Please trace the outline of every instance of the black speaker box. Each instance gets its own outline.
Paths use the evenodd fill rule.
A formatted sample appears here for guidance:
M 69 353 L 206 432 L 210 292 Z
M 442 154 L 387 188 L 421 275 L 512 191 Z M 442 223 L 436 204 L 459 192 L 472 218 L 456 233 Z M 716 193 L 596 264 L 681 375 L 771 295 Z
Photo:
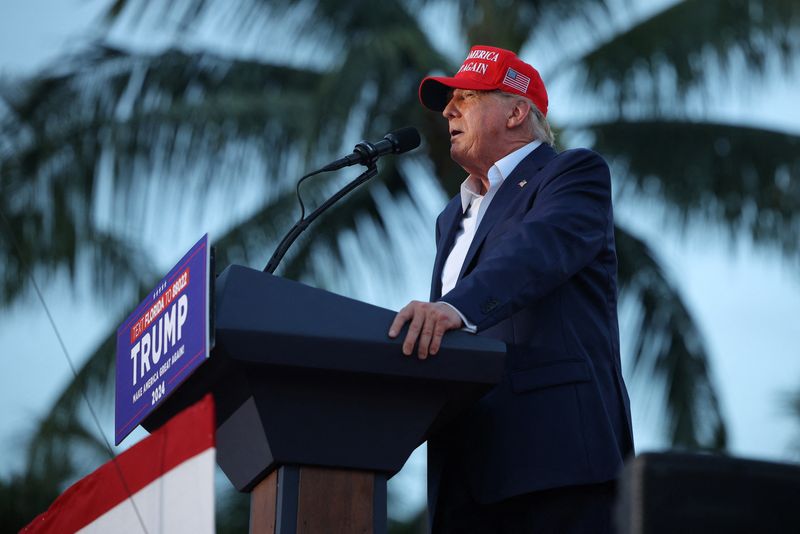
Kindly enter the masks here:
M 716 455 L 679 453 L 646 453 L 632 459 L 624 469 L 617 500 L 616 521 L 619 534 L 745 533 L 749 534 L 780 533 L 800 534 L 800 466 L 734 458 Z

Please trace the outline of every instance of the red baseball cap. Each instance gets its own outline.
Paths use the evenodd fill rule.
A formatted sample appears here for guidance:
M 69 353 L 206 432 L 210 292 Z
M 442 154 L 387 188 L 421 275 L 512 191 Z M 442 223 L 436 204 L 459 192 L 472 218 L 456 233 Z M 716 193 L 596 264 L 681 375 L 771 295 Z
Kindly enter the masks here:
M 489 46 L 477 45 L 472 47 L 467 57 L 454 77 L 425 77 L 419 87 L 419 99 L 425 107 L 435 111 L 442 111 L 448 103 L 448 91 L 452 88 L 483 90 L 499 90 L 529 98 L 543 114 L 547 115 L 548 99 L 544 84 L 537 70 L 517 57 L 515 53 L 504 49 Z

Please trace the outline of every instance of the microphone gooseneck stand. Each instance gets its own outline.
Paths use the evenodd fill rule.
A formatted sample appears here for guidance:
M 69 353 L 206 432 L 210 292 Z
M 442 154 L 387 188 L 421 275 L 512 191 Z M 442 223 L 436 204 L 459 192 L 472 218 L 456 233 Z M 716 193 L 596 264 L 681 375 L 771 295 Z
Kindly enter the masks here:
M 376 175 L 378 171 L 375 160 L 371 159 L 367 164 L 367 169 L 355 179 L 346 185 L 306 217 L 302 216 L 282 239 L 263 271 L 271 274 L 274 273 L 280 262 L 290 247 L 297 238 L 319 215 L 343 197 L 357 187 Z

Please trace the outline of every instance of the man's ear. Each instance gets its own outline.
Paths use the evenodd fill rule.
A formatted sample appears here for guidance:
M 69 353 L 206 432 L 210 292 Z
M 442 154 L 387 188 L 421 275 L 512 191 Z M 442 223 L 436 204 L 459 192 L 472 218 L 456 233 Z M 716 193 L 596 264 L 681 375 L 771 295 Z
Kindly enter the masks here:
M 523 124 L 532 110 L 531 104 L 522 99 L 515 99 L 513 107 L 511 107 L 507 121 L 507 125 L 509 129 L 515 128 Z

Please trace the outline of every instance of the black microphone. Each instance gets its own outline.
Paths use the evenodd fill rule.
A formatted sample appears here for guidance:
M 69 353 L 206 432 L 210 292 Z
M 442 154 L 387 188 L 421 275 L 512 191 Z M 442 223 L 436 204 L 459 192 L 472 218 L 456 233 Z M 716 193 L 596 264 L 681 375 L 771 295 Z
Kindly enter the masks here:
M 380 157 L 389 153 L 400 154 L 417 148 L 420 144 L 420 135 L 415 127 L 404 127 L 386 134 L 383 139 L 373 144 L 365 141 L 360 142 L 356 145 L 352 154 L 337 160 L 321 168 L 319 172 L 326 172 L 357 164 L 369 165 Z
M 357 144 L 352 154 L 335 161 L 320 169 L 303 176 L 298 182 L 297 186 L 301 209 L 301 215 L 300 219 L 283 238 L 265 267 L 264 272 L 273 273 L 295 239 L 323 212 L 348 193 L 374 176 L 379 172 L 375 163 L 378 158 L 389 153 L 401 154 L 416 148 L 420 145 L 420 136 L 415 127 L 404 127 L 389 133 L 381 140 L 373 144 L 365 141 Z M 338 169 L 360 163 L 368 167 L 361 175 L 341 189 L 306 217 L 299 191 L 300 184 L 306 179 L 320 173 Z

